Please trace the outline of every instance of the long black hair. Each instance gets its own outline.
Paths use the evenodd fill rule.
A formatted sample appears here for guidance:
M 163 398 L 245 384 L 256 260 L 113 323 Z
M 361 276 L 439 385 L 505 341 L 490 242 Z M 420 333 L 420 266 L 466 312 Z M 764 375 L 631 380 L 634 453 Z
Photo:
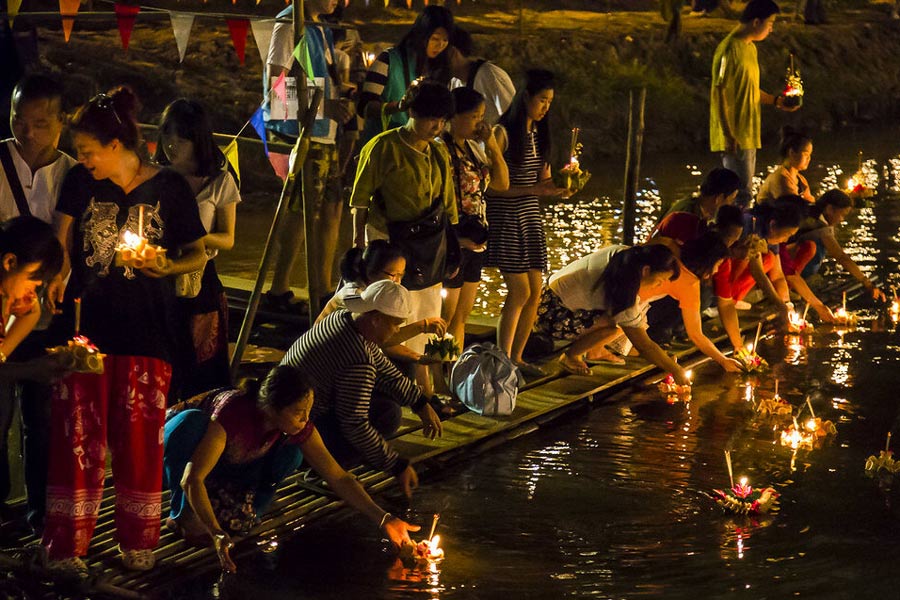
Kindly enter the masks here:
M 676 279 L 680 271 L 676 257 L 669 248 L 661 244 L 651 244 L 647 245 L 631 247 L 616 253 L 612 257 L 594 287 L 595 292 L 602 286 L 608 312 L 612 315 L 618 314 L 634 304 L 640 288 L 643 267 L 649 267 L 651 273 L 673 271 L 670 281 Z
M 50 280 L 61 270 L 63 263 L 63 250 L 51 226 L 38 218 L 31 216 L 19 216 L 0 223 L 0 257 L 12 253 L 16 258 L 18 268 L 28 264 L 37 263 L 41 265 L 37 273 L 43 282 Z
M 379 278 L 380 273 L 392 262 L 405 257 L 402 251 L 396 246 L 385 240 L 376 239 L 369 242 L 365 249 L 352 248 L 345 253 L 340 263 L 340 272 L 344 281 L 368 285 Z
M 453 14 L 445 7 L 432 4 L 425 7 L 417 17 L 413 25 L 396 46 L 399 50 L 416 59 L 416 75 L 423 75 L 446 84 L 450 82 L 449 56 L 447 50 L 455 29 Z M 434 60 L 427 57 L 426 50 L 428 42 L 433 33 L 440 28 L 446 29 L 448 37 L 448 45 Z
M 779 154 L 782 159 L 787 159 L 791 152 L 798 153 L 802 152 L 805 147 L 812 142 L 812 138 L 804 132 L 787 125 L 782 128 L 779 150 Z
M 707 231 L 699 237 L 684 244 L 681 251 L 681 261 L 685 268 L 702 280 L 710 276 L 717 263 L 729 256 L 729 249 L 716 231 Z
M 192 142 L 195 160 L 198 168 L 197 176 L 209 177 L 217 174 L 225 166 L 226 158 L 214 141 L 212 128 L 207 113 L 200 103 L 189 99 L 181 98 L 172 102 L 164 109 L 159 122 L 157 147 L 153 158 L 160 165 L 171 165 L 164 149 L 162 138 L 167 135 L 173 135 Z
M 552 72 L 540 69 L 533 69 L 526 71 L 525 85 L 516 95 L 506 112 L 500 117 L 499 122 L 507 130 L 508 142 L 507 154 L 513 162 L 521 162 L 524 158 L 526 153 L 527 123 L 527 101 L 542 91 L 555 89 L 555 78 Z M 550 162 L 551 140 L 548 112 L 541 121 L 536 121 L 538 153 L 544 163 Z

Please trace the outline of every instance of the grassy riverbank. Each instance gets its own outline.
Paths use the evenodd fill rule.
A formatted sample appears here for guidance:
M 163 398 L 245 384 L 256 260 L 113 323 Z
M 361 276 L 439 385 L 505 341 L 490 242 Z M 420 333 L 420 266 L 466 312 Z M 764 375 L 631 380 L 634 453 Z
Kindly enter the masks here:
M 588 3 L 566 0 L 522 11 L 513 2 L 465 2 L 451 7 L 461 24 L 473 31 L 478 51 L 507 69 L 516 79 L 526 67 L 539 66 L 559 72 L 561 83 L 554 109 L 555 129 L 564 141 L 568 127 L 581 126 L 588 159 L 621 154 L 626 135 L 628 91 L 647 86 L 645 152 L 707 153 L 709 64 L 716 45 L 735 23 L 721 15 L 705 18 L 685 16 L 683 34 L 674 45 L 663 42 L 666 26 L 651 2 L 627 3 L 611 0 L 598 5 L 603 12 L 578 10 Z M 122 50 L 113 20 L 78 20 L 70 42 L 65 44 L 57 20 L 49 19 L 38 27 L 41 60 L 69 77 L 77 91 L 85 95 L 120 82 L 134 86 L 144 101 L 143 121 L 152 122 L 167 102 L 180 95 L 198 98 L 210 108 L 218 131 L 234 134 L 255 109 L 261 94 L 261 62 L 252 35 L 248 35 L 245 66 L 239 66 L 224 19 L 200 17 L 195 22 L 184 62 L 180 63 L 168 18 L 139 18 L 127 53 Z M 796 55 L 807 93 L 802 111 L 788 115 L 768 109 L 764 111 L 764 140 L 774 142 L 781 124 L 791 122 L 818 132 L 837 132 L 846 125 L 876 121 L 896 133 L 900 104 L 900 22 L 889 20 L 887 4 L 859 4 L 857 8 L 831 12 L 826 26 L 807 26 L 785 13 L 773 33 L 759 48 L 763 88 L 775 92 L 781 87 L 790 52 Z M 367 46 L 388 44 L 399 39 L 417 12 L 354 1 L 346 11 L 347 20 L 358 27 Z M 206 4 L 156 3 L 163 8 L 273 15 L 282 5 L 269 2 L 259 6 L 214 0 Z M 270 190 L 277 185 L 259 151 L 242 151 L 249 179 Z M 16 26 L 29 23 L 23 13 Z M 262 179 L 252 174 L 258 171 L 267 173 Z

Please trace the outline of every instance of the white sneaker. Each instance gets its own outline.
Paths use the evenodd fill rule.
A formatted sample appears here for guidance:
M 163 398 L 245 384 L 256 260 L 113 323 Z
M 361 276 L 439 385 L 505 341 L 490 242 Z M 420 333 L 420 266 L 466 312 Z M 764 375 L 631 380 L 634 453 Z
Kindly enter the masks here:
M 749 303 L 742 300 L 739 300 L 735 302 L 735 306 L 736 310 L 740 310 L 744 311 L 748 310 L 752 308 L 752 304 Z
M 719 318 L 719 312 L 717 307 L 710 307 L 705 309 L 702 314 L 707 317 L 712 318 Z

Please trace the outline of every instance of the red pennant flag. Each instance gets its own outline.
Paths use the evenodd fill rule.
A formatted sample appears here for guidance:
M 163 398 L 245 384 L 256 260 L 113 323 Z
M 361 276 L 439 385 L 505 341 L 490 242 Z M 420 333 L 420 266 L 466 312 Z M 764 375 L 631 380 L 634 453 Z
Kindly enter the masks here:
M 233 44 L 241 65 L 243 66 L 245 62 L 245 49 L 248 30 L 250 26 L 249 20 L 245 19 L 226 19 L 230 32 Z
M 136 5 L 129 5 L 117 2 L 114 6 L 119 32 L 123 47 L 127 52 L 130 39 L 137 16 L 140 11 L 140 7 Z
M 286 180 L 289 170 L 290 155 L 272 152 L 270 152 L 268 157 L 274 171 L 282 180 Z
M 80 6 L 80 0 L 59 0 L 60 12 L 62 19 L 62 24 L 65 42 L 68 42 L 74 25 L 74 18 L 77 14 Z

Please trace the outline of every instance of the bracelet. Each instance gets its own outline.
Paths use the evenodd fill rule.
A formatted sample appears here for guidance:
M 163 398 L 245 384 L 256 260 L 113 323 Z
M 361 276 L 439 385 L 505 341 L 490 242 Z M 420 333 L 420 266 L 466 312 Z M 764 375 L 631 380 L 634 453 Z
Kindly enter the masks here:
M 384 516 L 383 516 L 379 525 L 379 530 L 383 529 L 387 521 L 393 518 L 394 518 L 392 514 L 388 512 L 385 512 Z

